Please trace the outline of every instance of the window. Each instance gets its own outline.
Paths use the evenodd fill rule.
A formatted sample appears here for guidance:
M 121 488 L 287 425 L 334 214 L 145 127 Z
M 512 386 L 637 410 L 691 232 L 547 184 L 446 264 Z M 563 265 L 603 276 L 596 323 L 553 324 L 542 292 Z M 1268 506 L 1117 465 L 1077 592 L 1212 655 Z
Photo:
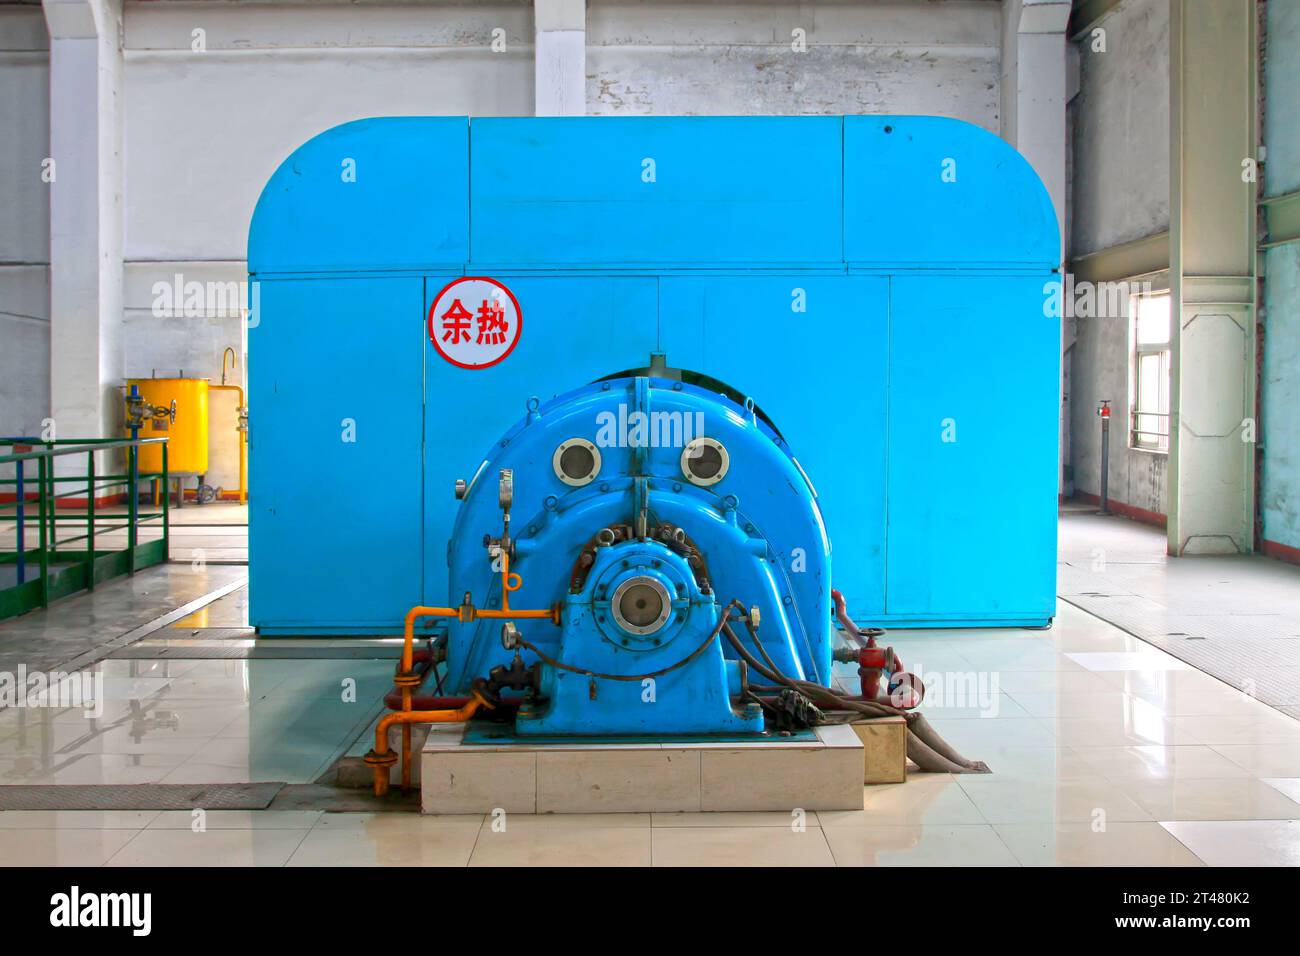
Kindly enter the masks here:
M 1130 447 L 1168 452 L 1171 368 L 1171 329 L 1170 298 L 1168 293 L 1132 296 L 1130 303 L 1132 355 L 1130 375 Z

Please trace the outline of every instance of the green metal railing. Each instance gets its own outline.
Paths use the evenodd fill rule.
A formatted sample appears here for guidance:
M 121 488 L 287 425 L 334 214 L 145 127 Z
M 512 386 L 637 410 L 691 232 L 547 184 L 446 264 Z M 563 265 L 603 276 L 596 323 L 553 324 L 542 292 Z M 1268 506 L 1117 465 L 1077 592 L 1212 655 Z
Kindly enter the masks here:
M 0 567 L 6 574 L 0 582 L 0 620 L 48 605 L 51 601 L 80 590 L 91 590 L 102 581 L 169 560 L 168 454 L 166 438 L 41 440 L 21 438 L 0 438 L 0 449 L 9 448 L 12 453 L 0 455 L 0 466 L 13 465 L 13 474 L 0 479 L 0 524 L 14 524 L 15 540 L 0 539 Z M 128 470 L 123 474 L 96 474 L 95 454 L 125 448 Z M 139 506 L 139 485 L 143 482 L 162 481 L 162 511 L 141 513 Z M 161 471 L 144 473 L 138 469 L 138 449 L 149 444 L 161 444 Z M 55 458 L 85 455 L 85 475 L 56 476 Z M 122 493 L 127 506 L 126 514 L 102 512 L 96 499 Z M 97 536 L 125 530 L 127 540 L 125 549 L 103 549 Z M 140 524 L 153 521 L 161 523 L 161 538 L 140 543 Z M 60 538 L 59 528 L 80 525 L 85 529 L 81 534 Z M 28 547 L 29 525 L 35 524 L 36 547 Z M 66 504 L 84 493 L 85 506 Z M 13 581 L 9 580 L 8 568 L 14 566 Z M 28 470 L 35 463 L 34 481 Z

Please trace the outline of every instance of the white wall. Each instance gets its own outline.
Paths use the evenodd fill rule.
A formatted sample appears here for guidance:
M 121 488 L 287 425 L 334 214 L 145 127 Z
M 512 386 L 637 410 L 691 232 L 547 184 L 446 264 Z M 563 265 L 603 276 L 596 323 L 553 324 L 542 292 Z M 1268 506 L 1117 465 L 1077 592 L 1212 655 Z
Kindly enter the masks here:
M 42 163 L 49 151 L 49 41 L 40 6 L 0 5 L 0 436 L 40 434 L 42 420 L 49 416 L 49 187 L 42 179 Z
M 587 16 L 587 107 L 590 114 L 766 114 L 921 113 L 964 119 L 997 133 L 999 126 L 1000 6 L 994 2 L 902 2 L 738 3 L 589 0 Z M 807 53 L 792 50 L 793 30 L 805 30 Z
M 197 318 L 154 315 L 154 283 L 175 281 L 244 282 L 247 230 L 261 188 L 284 157 L 317 133 L 349 120 L 375 115 L 529 115 L 533 106 L 532 9 L 528 2 L 462 3 L 429 5 L 288 5 L 127 3 L 125 29 L 125 364 L 128 377 L 166 369 L 220 381 L 223 350 L 230 345 L 242 353 L 242 322 L 234 308 Z M 209 484 L 236 487 L 237 445 L 215 446 Z M 214 417 L 212 433 L 228 438 L 227 422 Z M 504 50 L 493 52 L 493 30 L 503 30 Z M 202 30 L 205 50 L 196 51 L 194 30 Z M 214 416 L 229 417 L 225 405 L 214 405 Z M 229 380 L 244 383 L 242 364 Z
M 339 123 L 374 115 L 529 115 L 532 111 L 531 7 L 524 3 L 438 5 L 431 7 L 320 6 L 316 9 L 223 5 L 131 3 L 126 17 L 126 257 L 128 261 L 243 260 L 249 219 L 260 189 L 280 162 L 302 142 Z M 507 52 L 490 52 L 493 28 L 506 29 Z M 191 50 L 194 29 L 206 30 L 206 53 Z
M 1074 135 L 1072 226 L 1068 254 L 1075 258 L 1169 229 L 1169 166 L 1170 143 L 1169 102 L 1169 0 L 1126 0 L 1098 25 L 1105 30 L 1106 53 L 1092 52 L 1090 36 L 1079 40 L 1080 92 L 1070 104 Z

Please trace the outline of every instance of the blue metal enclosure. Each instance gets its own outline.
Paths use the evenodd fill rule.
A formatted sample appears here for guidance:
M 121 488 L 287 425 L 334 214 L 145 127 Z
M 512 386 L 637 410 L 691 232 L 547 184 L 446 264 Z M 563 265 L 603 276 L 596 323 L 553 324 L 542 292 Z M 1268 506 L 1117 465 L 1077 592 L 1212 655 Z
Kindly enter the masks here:
M 447 548 L 460 510 L 453 482 L 474 477 L 492 444 L 520 421 L 532 396 L 542 401 L 651 364 L 651 355 L 751 399 L 777 428 L 811 485 L 833 550 L 834 581 L 861 622 L 912 626 L 1043 625 L 1054 613 L 1060 334 L 1054 306 L 1059 235 L 1050 200 L 1028 163 L 1003 141 L 971 125 L 932 116 L 717 118 L 382 118 L 349 123 L 316 136 L 286 159 L 264 189 L 250 229 L 250 621 L 266 634 L 395 634 L 411 605 L 458 603 L 456 556 Z M 438 290 L 461 275 L 490 276 L 509 286 L 525 318 L 519 344 L 502 363 L 480 370 L 459 368 L 441 358 L 426 334 L 425 319 Z

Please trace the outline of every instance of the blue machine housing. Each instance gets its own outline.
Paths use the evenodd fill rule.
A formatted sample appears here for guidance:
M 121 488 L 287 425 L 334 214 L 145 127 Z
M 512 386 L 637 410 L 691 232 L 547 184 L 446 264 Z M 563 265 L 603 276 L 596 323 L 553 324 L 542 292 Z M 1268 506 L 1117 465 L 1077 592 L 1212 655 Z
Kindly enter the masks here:
M 540 405 L 531 401 L 526 415 L 488 451 L 464 495 L 448 547 L 451 592 L 490 608 L 501 607 L 501 579 L 483 547 L 484 536 L 501 528 L 497 477 L 504 468 L 513 474 L 512 569 L 520 574 L 523 586 L 510 597 L 511 607 L 545 608 L 563 602 L 562 629 L 547 621 L 520 621 L 518 627 L 526 640 L 552 657 L 586 670 L 624 675 L 650 674 L 687 656 L 713 632 L 722 608 L 733 599 L 759 612 L 762 647 L 784 673 L 829 685 L 831 660 L 830 546 L 813 490 L 784 441 L 756 410 L 694 385 L 660 378 L 636 377 L 595 382 Z M 716 637 L 709 651 L 679 670 L 655 679 L 649 708 L 641 682 L 598 681 L 594 699 L 586 677 L 545 668 L 548 710 L 519 718 L 519 733 L 697 733 L 762 730 L 762 715 L 733 713 L 729 692 L 739 692 L 739 669 L 724 663 L 723 642 Z M 450 624 L 447 684 L 458 693 L 513 655 L 502 646 L 498 620 Z M 623 579 L 658 578 L 671 599 L 663 626 L 642 636 L 621 628 L 609 605 Z M 726 471 L 708 485 L 697 484 L 686 471 L 683 454 L 697 437 L 719 443 L 727 455 Z M 559 477 L 557 451 L 577 439 L 589 441 L 599 454 L 598 467 L 577 487 Z M 632 531 L 591 547 L 600 530 L 622 526 Z M 665 541 L 703 559 L 697 568 Z M 578 565 L 585 548 L 593 561 L 589 568 Z
M 723 515 L 701 525 L 722 544 L 807 549 L 810 573 L 796 578 L 774 564 L 767 594 L 753 581 L 717 582 L 720 599 L 763 603 L 765 640 L 787 628 L 788 664 L 824 678 L 818 634 L 830 589 L 819 555 L 835 544 L 835 583 L 861 622 L 900 626 L 1044 625 L 1054 616 L 1060 362 L 1059 235 L 1050 199 L 1027 162 L 1004 141 L 972 125 L 932 116 L 783 117 L 386 118 L 357 121 L 324 132 L 295 151 L 270 178 L 250 229 L 250 621 L 265 634 L 392 634 L 411 605 L 458 603 L 468 581 L 480 601 L 481 547 L 464 556 L 448 546 L 495 527 L 448 492 L 457 478 L 469 479 L 486 443 L 509 428 L 529 395 L 548 401 L 579 386 L 661 361 L 725 384 L 730 394 L 751 397 L 781 430 L 773 462 L 803 494 L 814 494 L 785 451 L 787 441 L 816 487 L 817 522 L 805 507 L 770 510 L 760 495 L 741 489 L 734 527 Z M 509 286 L 524 315 L 523 335 L 505 362 L 479 371 L 454 367 L 438 355 L 426 335 L 425 318 L 437 291 L 461 275 L 491 276 Z M 546 495 L 623 513 L 627 491 L 565 496 L 554 488 L 525 497 L 544 519 Z M 709 497 L 650 488 L 665 512 Z M 497 652 L 466 638 L 470 656 L 453 665 L 476 670 Z M 574 403 L 601 402 L 600 384 L 574 394 Z M 548 482 L 549 463 L 537 475 L 518 467 L 515 480 Z M 748 416 L 711 412 L 725 430 Z M 548 589 L 547 575 L 529 571 L 526 586 Z
M 761 710 L 733 707 L 732 698 L 743 690 L 738 663 L 724 659 L 721 637 L 714 632 L 721 612 L 712 594 L 702 592 L 688 562 L 667 546 L 653 541 L 634 541 L 601 548 L 582 591 L 570 595 L 564 605 L 560 660 L 601 673 L 624 676 L 653 675 L 622 681 L 592 677 L 546 664 L 542 665 L 539 695 L 545 703 L 521 706 L 514 729 L 520 736 L 584 734 L 648 735 L 659 734 L 751 733 L 765 730 Z M 663 628 L 650 633 L 622 626 L 614 613 L 619 594 L 629 586 L 643 585 L 650 579 L 672 596 Z M 697 657 L 690 657 L 703 645 L 705 650 Z

